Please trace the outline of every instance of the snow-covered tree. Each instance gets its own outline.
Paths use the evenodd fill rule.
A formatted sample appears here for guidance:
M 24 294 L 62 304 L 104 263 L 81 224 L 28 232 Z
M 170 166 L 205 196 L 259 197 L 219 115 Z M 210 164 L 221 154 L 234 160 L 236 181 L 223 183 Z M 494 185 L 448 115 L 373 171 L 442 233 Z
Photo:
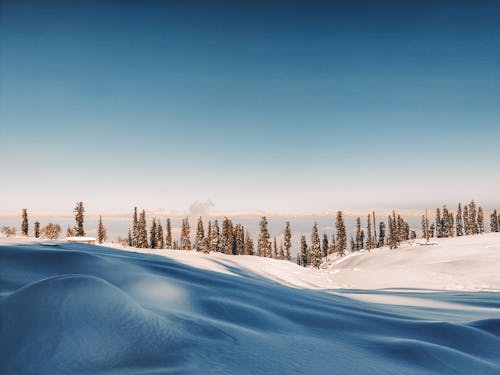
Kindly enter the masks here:
M 40 223 L 37 221 L 35 221 L 34 226 L 34 236 L 35 238 L 39 238 L 40 236 Z
M 269 257 L 271 254 L 271 244 L 270 237 L 267 226 L 268 224 L 267 219 L 264 215 L 261 219 L 259 226 L 260 226 L 260 233 L 258 241 L 257 250 L 257 254 L 258 256 Z
M 361 250 L 363 247 L 364 246 L 363 241 L 364 234 L 362 234 L 361 225 L 361 221 L 359 217 L 357 217 L 356 220 L 356 233 L 355 248 L 353 248 L 357 251 Z
M 328 258 L 329 242 L 327 234 L 323 234 L 322 247 L 322 257 Z
M 459 203 L 458 206 L 456 216 L 456 235 L 459 236 L 463 236 L 464 234 L 464 226 L 462 210 L 461 203 Z
M 219 227 L 217 219 L 215 219 L 212 228 L 212 237 L 210 247 L 210 251 L 213 252 L 219 252 L 220 250 L 220 236 Z
M 127 237 L 128 243 L 127 241 L 128 246 L 132 247 L 133 245 L 133 241 L 131 231 L 129 227 L 128 234 L 128 239 Z
M 168 218 L 167 217 L 166 222 L 165 233 L 166 231 L 165 238 L 165 248 L 170 249 L 172 249 L 172 242 L 171 223 L 170 218 Z
M 477 223 L 478 233 L 482 234 L 483 232 L 484 234 L 484 216 L 483 211 L 481 206 L 478 207 L 477 216 Z
M 204 238 L 205 236 L 203 223 L 201 215 L 198 219 L 197 224 L 197 229 L 194 247 L 198 251 L 204 251 Z
M 307 243 L 306 238 L 303 234 L 301 237 L 301 243 L 300 252 L 298 256 L 298 260 L 299 264 L 305 267 L 308 265 L 309 256 L 308 251 L 308 247 Z
M 311 234 L 311 255 L 310 253 L 311 261 L 311 265 L 317 268 L 319 268 L 321 264 L 322 259 L 322 255 L 321 244 L 319 236 L 317 227 L 317 223 L 315 222 L 312 229 Z
M 192 249 L 191 245 L 190 234 L 190 226 L 188 217 L 186 217 L 182 222 L 181 235 L 181 249 L 184 250 L 190 250 Z
M 158 219 L 156 229 L 156 248 L 159 249 L 163 249 L 164 247 L 164 237 L 162 224 L 160 219 Z
M 371 224 L 371 216 L 372 215 L 368 214 L 367 219 L 367 233 L 366 246 L 366 250 L 368 250 L 370 252 L 372 248 L 372 243 Z
M 279 259 L 278 249 L 277 244 L 276 237 L 274 237 L 273 242 L 273 247 L 272 258 L 277 259 Z
M 290 260 L 291 260 L 291 230 L 289 221 L 287 221 L 285 225 L 284 238 L 285 258 L 285 259 Z
M 57 239 L 59 236 L 61 232 L 61 228 L 59 224 L 48 223 L 42 231 L 43 232 L 43 236 L 49 239 Z
M 336 234 L 337 240 L 337 251 L 339 256 L 344 256 L 346 253 L 346 248 L 347 242 L 345 225 L 343 219 L 342 212 L 338 210 L 337 214 L 336 223 L 337 236 Z
M 495 208 L 492 213 L 490 215 L 490 228 L 491 232 L 499 232 L 499 226 L 497 210 Z
M 83 204 L 83 202 L 77 202 L 76 206 L 74 210 L 75 216 L 75 235 L 78 236 L 85 236 L 84 225 L 84 214 L 85 210 Z
M 336 243 L 335 234 L 332 234 L 332 236 L 331 240 L 329 244 L 328 253 L 329 255 L 333 254 L 337 251 L 336 248 Z
M 101 215 L 99 215 L 99 219 L 97 229 L 97 239 L 99 244 L 101 244 L 107 239 L 107 235 L 106 230 L 103 224 Z
M 137 247 L 142 248 L 148 248 L 147 230 L 146 217 L 145 210 L 142 210 L 139 216 L 137 227 L 138 236 L 137 243 Z
M 22 209 L 22 218 L 21 231 L 22 235 L 27 236 L 29 228 L 28 219 L 27 209 L 23 208 L 25 209 Z
M 156 218 L 153 217 L 151 226 L 150 231 L 150 240 L 149 242 L 150 248 L 155 249 L 156 249 L 157 245 L 157 229 Z
M 245 236 L 244 249 L 245 249 L 244 252 L 246 255 L 254 255 L 254 246 L 253 241 L 247 229 Z
M 133 217 L 132 230 L 132 246 L 134 247 L 138 247 L 139 239 L 138 219 L 138 214 L 137 207 L 134 207 Z
M 379 234 L 377 243 L 377 247 L 379 248 L 384 246 L 385 245 L 385 241 L 386 235 L 385 230 L 386 226 L 384 222 L 382 220 L 379 224 Z

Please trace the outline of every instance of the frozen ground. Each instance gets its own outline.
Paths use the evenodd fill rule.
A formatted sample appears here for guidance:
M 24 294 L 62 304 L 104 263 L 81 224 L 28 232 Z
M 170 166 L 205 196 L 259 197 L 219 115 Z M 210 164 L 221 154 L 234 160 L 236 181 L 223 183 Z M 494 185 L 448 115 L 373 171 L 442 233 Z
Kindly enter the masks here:
M 500 374 L 500 234 L 487 235 L 443 240 L 432 246 L 409 246 L 394 251 L 384 250 L 350 256 L 319 271 L 301 268 L 289 262 L 254 257 L 159 250 L 149 250 L 143 253 L 82 244 L 30 242 L 3 240 L 0 249 L 0 373 L 12 374 L 97 373 L 202 373 L 235 374 L 278 373 L 317 374 L 321 373 L 378 374 L 467 373 Z

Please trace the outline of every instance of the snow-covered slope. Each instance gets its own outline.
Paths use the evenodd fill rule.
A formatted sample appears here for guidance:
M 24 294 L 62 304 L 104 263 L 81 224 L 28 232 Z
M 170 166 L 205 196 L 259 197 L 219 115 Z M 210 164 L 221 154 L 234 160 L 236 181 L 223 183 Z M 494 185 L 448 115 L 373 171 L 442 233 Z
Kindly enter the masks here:
M 454 240 L 440 241 L 440 245 L 404 249 L 352 256 L 321 271 L 304 269 L 287 262 L 251 257 L 230 257 L 178 251 L 157 250 L 158 255 L 80 244 L 61 243 L 56 246 L 46 246 L 40 243 L 4 244 L 0 246 L 0 373 L 12 374 L 97 373 L 220 373 L 235 374 L 280 373 L 314 374 L 323 373 L 376 374 L 467 373 L 500 374 L 500 294 L 494 291 L 467 292 L 412 290 L 360 290 L 365 287 L 454 289 L 448 281 L 463 277 L 464 281 L 456 282 L 465 289 L 497 289 L 500 266 L 500 236 L 487 235 Z M 436 275 L 438 282 L 425 284 L 428 275 Z M 403 270 L 412 275 L 401 280 Z M 484 270 L 484 278 L 474 276 Z M 331 289 L 348 285 L 349 289 Z

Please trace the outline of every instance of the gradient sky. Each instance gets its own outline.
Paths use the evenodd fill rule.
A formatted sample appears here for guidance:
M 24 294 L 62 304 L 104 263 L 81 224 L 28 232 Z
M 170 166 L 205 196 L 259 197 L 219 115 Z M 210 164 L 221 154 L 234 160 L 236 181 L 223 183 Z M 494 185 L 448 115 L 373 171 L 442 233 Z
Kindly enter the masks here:
M 318 210 L 422 207 L 474 198 L 487 207 L 500 203 L 500 1 L 425 1 L 263 2 L 117 1 L 1 1 L 0 30 L 0 211 L 16 211 L 23 207 L 33 210 L 71 210 L 76 200 L 83 200 L 90 211 L 126 210 L 133 206 L 184 210 L 194 201 L 211 199 L 216 210 Z

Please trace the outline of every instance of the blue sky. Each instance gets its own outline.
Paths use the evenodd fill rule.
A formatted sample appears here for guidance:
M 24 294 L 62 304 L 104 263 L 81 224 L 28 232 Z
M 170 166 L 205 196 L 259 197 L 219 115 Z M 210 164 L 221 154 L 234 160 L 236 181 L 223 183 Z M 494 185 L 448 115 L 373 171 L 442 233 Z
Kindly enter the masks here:
M 474 198 L 486 206 L 500 204 L 500 142 L 500 4 L 496 1 L 461 2 L 457 1 L 263 2 L 217 2 L 8 1 L 1 1 L 0 44 L 0 157 L 2 161 L 0 211 L 14 211 L 26 206 L 34 210 L 70 210 L 76 200 L 84 200 L 92 210 L 125 210 L 134 205 L 183 210 L 193 201 L 211 199 L 217 210 L 305 210 L 396 208 L 416 208 Z

